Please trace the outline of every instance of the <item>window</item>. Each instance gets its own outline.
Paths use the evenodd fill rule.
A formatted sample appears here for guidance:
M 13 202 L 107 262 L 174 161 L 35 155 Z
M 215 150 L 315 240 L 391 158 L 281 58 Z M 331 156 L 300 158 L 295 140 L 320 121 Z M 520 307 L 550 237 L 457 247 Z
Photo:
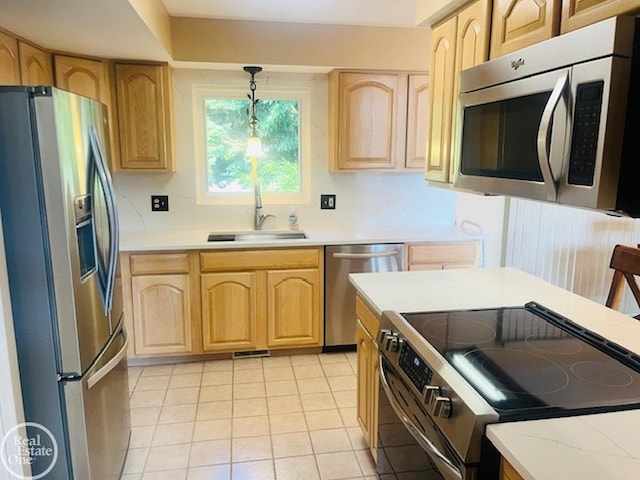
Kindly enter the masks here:
M 256 115 L 258 119 L 258 134 L 262 141 L 264 155 L 254 160 L 245 156 L 245 149 L 250 132 L 248 121 L 248 111 L 250 104 L 247 87 L 226 88 L 203 86 L 194 86 L 195 137 L 196 147 L 198 203 L 244 204 L 253 202 L 254 174 L 255 169 L 263 200 L 272 203 L 299 203 L 308 201 L 309 165 L 308 147 L 309 143 L 309 89 L 293 89 L 281 90 L 267 89 L 259 85 L 256 96 L 259 100 L 256 106 Z

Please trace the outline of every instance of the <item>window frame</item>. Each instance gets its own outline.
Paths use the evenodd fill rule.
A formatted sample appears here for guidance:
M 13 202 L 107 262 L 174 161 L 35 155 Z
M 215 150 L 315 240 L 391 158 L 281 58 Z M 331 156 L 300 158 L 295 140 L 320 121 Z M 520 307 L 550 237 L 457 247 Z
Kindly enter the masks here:
M 247 205 L 255 203 L 253 191 L 239 192 L 208 192 L 206 127 L 204 108 L 204 103 L 207 98 L 224 98 L 242 100 L 247 100 L 248 86 L 225 86 L 210 84 L 192 85 L 194 136 L 194 150 L 196 193 L 196 203 L 203 205 Z M 264 203 L 277 204 L 297 204 L 310 203 L 310 188 L 311 156 L 310 152 L 311 132 L 311 104 L 310 87 L 272 87 L 260 85 L 256 92 L 257 99 L 274 100 L 293 100 L 299 102 L 299 148 L 300 192 L 270 192 L 261 190 L 261 196 Z

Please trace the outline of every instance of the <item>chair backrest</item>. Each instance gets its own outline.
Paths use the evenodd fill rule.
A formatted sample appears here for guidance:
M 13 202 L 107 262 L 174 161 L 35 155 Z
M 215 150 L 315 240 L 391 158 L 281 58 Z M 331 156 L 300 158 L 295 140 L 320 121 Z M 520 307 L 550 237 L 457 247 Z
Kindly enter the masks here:
M 619 309 L 624 291 L 625 281 L 629 286 L 637 303 L 640 307 L 640 290 L 636 281 L 635 276 L 640 274 L 640 248 L 631 247 L 622 245 L 616 245 L 613 252 L 610 264 L 610 268 L 615 270 L 609 294 L 606 302 L 606 306 L 616 310 Z

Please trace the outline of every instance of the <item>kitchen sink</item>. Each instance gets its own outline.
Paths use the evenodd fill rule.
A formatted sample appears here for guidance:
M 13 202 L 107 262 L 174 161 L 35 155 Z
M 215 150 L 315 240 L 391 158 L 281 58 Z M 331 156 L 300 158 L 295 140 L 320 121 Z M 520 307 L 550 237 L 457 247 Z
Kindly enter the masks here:
M 235 242 L 252 241 L 290 240 L 303 239 L 307 238 L 306 234 L 302 231 L 253 231 L 249 232 L 227 233 L 210 233 L 207 239 L 208 242 L 216 242 L 231 241 Z

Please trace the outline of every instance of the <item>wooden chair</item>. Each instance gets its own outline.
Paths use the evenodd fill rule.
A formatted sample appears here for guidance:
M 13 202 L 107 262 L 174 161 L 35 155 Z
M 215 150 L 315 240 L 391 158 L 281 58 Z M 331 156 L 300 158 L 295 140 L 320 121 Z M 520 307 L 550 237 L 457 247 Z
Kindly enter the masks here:
M 616 310 L 620 307 L 625 285 L 624 279 L 629 286 L 637 304 L 640 306 L 640 289 L 636 281 L 635 276 L 640 274 L 640 248 L 636 248 L 622 245 L 616 245 L 613 252 L 610 264 L 610 268 L 615 270 L 610 290 L 606 302 L 606 306 Z M 634 317 L 640 320 L 640 313 Z

